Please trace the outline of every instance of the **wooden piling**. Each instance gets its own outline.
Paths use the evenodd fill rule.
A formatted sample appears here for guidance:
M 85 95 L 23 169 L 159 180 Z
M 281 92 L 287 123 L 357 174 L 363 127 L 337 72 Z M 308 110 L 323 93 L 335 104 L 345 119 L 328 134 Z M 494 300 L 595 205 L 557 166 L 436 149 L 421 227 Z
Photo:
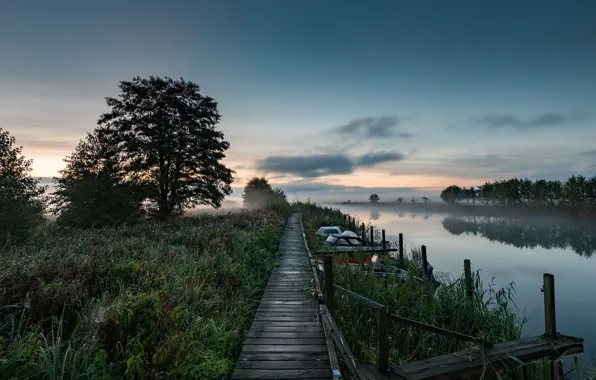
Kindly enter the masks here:
M 386 244 L 385 240 L 386 238 L 385 231 L 383 228 L 382 233 L 382 248 L 384 252 L 386 249 Z
M 425 280 L 428 276 L 428 264 L 427 257 L 426 246 L 424 245 L 421 246 L 422 260 L 423 277 Z
M 328 309 L 331 313 L 333 310 L 334 293 L 333 278 L 333 264 L 331 256 L 324 256 L 324 274 L 325 296 L 325 303 Z
M 555 298 L 554 275 L 547 273 L 543 275 L 544 307 L 545 319 L 545 336 L 555 338 L 557 333 L 556 330 Z
M 404 261 L 404 251 L 403 238 L 403 234 L 401 233 L 399 233 L 399 255 L 400 263 L 403 267 Z
M 379 371 L 386 372 L 389 368 L 389 350 L 388 331 L 387 318 L 388 312 L 387 308 L 383 307 L 378 309 L 378 363 L 377 363 Z
M 371 247 L 373 246 L 374 238 L 374 228 L 371 224 L 370 229 L 370 241 Z
M 473 284 L 471 270 L 471 263 L 469 259 L 465 259 L 464 262 L 464 278 L 466 290 L 466 294 L 469 299 L 473 299 Z

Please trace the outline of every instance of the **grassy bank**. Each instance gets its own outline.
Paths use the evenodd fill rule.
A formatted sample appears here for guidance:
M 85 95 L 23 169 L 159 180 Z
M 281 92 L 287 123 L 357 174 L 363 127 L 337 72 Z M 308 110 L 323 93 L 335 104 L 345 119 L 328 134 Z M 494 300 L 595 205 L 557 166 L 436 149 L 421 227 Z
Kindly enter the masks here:
M 419 285 L 412 275 L 406 283 L 394 279 L 354 274 L 350 269 L 338 266 L 334 268 L 334 283 L 387 306 L 392 313 L 496 343 L 521 338 L 521 323 L 510 309 L 513 286 L 498 290 L 484 287 L 477 273 L 474 280 L 475 294 L 472 300 L 467 297 L 463 281 L 455 280 L 440 289 L 434 294 L 427 288 Z M 336 293 L 336 305 L 334 316 L 342 333 L 351 346 L 354 354 L 359 362 L 374 364 L 377 358 L 377 317 L 374 311 L 357 303 L 352 302 Z M 391 352 L 389 360 L 393 363 L 401 363 L 419 360 L 468 348 L 471 344 L 458 340 L 391 322 L 389 331 Z M 318 207 L 314 205 L 302 204 L 300 208 L 309 242 L 315 247 L 320 244 L 314 234 L 321 225 L 341 224 L 343 220 L 335 210 Z M 416 270 L 416 264 L 408 259 L 412 271 Z
M 23 245 L 2 248 L 0 260 L 0 377 L 10 379 L 42 378 L 47 379 L 193 378 L 212 379 L 229 377 L 241 347 L 244 332 L 249 326 L 272 268 L 289 210 L 270 209 L 262 211 L 239 211 L 222 215 L 206 214 L 185 218 L 166 224 L 151 222 L 115 229 L 85 230 L 66 230 L 50 224 L 42 228 Z

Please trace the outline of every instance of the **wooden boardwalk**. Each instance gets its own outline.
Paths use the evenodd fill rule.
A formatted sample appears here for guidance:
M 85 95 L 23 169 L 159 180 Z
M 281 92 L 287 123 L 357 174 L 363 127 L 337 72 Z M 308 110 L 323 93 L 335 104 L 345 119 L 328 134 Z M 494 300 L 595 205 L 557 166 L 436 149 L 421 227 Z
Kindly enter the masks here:
M 317 311 L 317 302 L 312 293 L 314 288 L 312 271 L 303 238 L 299 214 L 294 214 L 289 220 L 280 245 L 280 255 L 277 259 L 278 267 L 274 268 L 254 319 L 231 379 L 331 379 L 332 375 L 325 335 L 321 321 Z

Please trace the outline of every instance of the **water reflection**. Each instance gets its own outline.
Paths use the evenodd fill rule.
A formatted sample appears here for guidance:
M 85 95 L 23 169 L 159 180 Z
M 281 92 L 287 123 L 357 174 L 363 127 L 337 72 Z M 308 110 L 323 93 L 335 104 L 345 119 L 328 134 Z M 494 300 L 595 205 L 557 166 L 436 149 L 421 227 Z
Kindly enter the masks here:
M 375 210 L 371 210 L 370 217 L 371 219 L 375 221 L 379 219 L 380 217 L 380 213 L 379 211 L 374 209 Z
M 463 216 L 448 216 L 442 222 L 443 228 L 454 235 L 469 234 L 478 235 L 489 240 L 514 246 L 518 248 L 530 248 L 541 247 L 547 249 L 559 248 L 572 250 L 580 256 L 591 257 L 596 250 L 596 227 L 591 225 L 577 223 L 564 220 L 553 220 L 546 222 L 523 219 Z

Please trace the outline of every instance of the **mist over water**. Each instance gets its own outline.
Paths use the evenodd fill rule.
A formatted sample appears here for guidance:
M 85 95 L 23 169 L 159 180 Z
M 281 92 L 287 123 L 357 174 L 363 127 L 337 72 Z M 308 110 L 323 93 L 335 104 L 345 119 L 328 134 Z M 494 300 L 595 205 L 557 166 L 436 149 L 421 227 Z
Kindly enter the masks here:
M 519 317 L 529 319 L 522 331 L 528 336 L 544 334 L 543 294 L 541 290 L 544 272 L 555 274 L 557 318 L 557 330 L 564 334 L 585 338 L 585 349 L 584 360 L 596 357 L 596 305 L 590 292 L 596 288 L 596 233 L 596 224 L 584 222 L 575 219 L 533 214 L 506 218 L 498 209 L 494 215 L 468 215 L 462 212 L 450 213 L 448 208 L 438 204 L 421 211 L 424 205 L 372 205 L 368 204 L 348 205 L 329 204 L 333 207 L 339 207 L 342 212 L 358 218 L 365 223 L 371 223 L 380 229 L 385 229 L 389 240 L 396 240 L 399 233 L 403 233 L 406 249 L 426 244 L 429 260 L 437 272 L 447 272 L 456 277 L 463 273 L 463 262 L 466 258 L 471 260 L 473 270 L 479 270 L 485 284 L 492 283 L 498 288 L 513 282 L 515 286 L 515 304 L 513 308 Z

